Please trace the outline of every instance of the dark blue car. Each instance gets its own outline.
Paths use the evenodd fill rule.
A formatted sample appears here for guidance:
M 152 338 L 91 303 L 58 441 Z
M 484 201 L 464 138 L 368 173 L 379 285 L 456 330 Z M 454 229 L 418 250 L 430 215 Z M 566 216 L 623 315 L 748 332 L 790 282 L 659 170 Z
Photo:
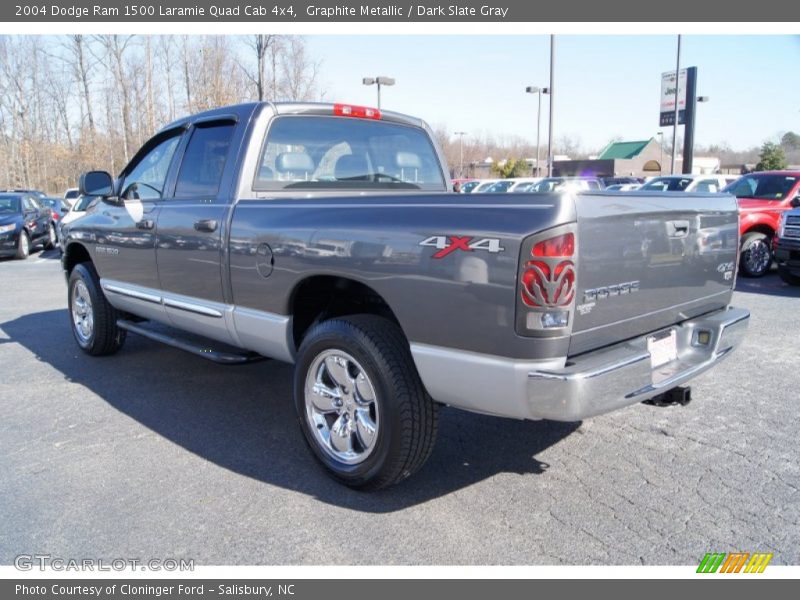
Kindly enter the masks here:
M 31 195 L 24 193 L 0 193 L 0 256 L 13 256 L 20 259 L 26 259 L 33 247 L 41 244 L 46 250 L 55 247 L 57 236 L 51 209 L 40 204 L 38 200 Z

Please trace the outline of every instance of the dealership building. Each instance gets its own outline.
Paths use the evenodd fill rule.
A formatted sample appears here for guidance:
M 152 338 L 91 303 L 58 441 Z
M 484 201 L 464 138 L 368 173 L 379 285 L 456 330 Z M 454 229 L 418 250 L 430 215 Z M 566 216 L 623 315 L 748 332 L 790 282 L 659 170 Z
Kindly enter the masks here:
M 625 176 L 646 177 L 659 176 L 662 172 L 662 163 L 665 158 L 669 161 L 669 156 L 664 154 L 660 145 L 655 137 L 648 140 L 610 142 L 596 158 L 581 160 L 555 160 L 553 164 L 553 172 L 555 176 L 591 176 L 602 177 Z M 668 167 L 665 172 L 669 172 Z

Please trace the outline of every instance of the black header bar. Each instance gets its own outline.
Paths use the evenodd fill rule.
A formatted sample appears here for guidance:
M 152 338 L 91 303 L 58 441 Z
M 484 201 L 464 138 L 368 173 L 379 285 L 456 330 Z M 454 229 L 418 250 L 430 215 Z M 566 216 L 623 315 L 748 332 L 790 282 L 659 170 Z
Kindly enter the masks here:
M 757 5 L 739 0 L 732 0 L 722 3 L 717 0 L 670 0 L 666 2 L 644 2 L 640 0 L 571 0 L 556 2 L 548 0 L 458 0 L 454 2 L 418 1 L 288 0 L 139 0 L 88 1 L 84 0 L 14 0 L 0 4 L 0 20 L 6 22 L 265 22 L 586 22 L 800 22 L 800 4 L 777 0 L 761 0 Z

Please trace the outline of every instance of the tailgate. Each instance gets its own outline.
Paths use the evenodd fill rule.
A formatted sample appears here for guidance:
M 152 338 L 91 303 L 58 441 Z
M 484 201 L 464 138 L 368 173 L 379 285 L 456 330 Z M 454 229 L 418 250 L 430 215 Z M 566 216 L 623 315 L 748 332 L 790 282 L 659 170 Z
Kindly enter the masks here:
M 576 198 L 578 233 L 578 266 L 576 308 L 569 354 L 573 355 L 647 333 L 728 305 L 731 296 L 738 249 L 738 215 L 735 197 L 719 194 L 656 193 L 623 193 L 579 194 Z

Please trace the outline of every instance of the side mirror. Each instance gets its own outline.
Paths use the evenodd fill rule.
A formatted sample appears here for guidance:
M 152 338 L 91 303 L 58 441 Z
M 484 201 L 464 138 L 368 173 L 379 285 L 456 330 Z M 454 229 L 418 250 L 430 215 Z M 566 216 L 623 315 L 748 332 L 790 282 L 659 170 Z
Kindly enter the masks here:
M 793 198 L 790 202 L 790 206 L 793 208 L 800 208 L 800 194 L 799 194 Z
M 109 197 L 114 194 L 113 180 L 110 174 L 104 171 L 90 171 L 81 175 L 79 181 L 79 191 L 81 195 L 87 195 Z

